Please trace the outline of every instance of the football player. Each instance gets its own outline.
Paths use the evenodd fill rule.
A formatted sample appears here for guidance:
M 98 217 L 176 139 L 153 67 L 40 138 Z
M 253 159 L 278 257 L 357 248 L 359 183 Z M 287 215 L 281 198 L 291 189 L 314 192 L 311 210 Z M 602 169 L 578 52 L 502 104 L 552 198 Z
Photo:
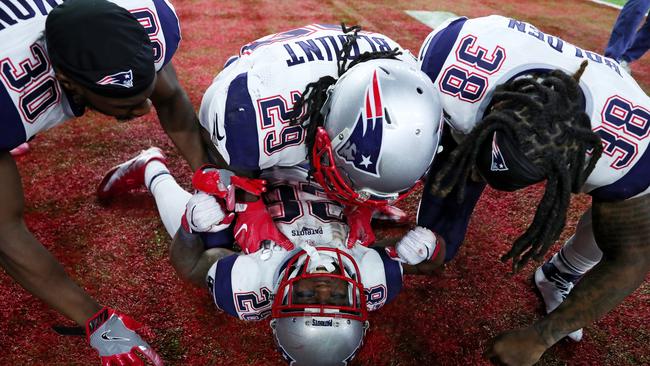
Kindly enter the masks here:
M 259 179 L 252 180 L 231 176 L 229 190 L 216 168 L 204 167 L 195 173 L 192 185 L 210 192 L 198 191 L 193 195 L 182 189 L 170 174 L 159 149 L 151 148 L 108 172 L 102 184 L 102 192 L 110 192 L 112 197 L 143 185 L 153 194 L 166 230 L 173 238 L 170 248 L 172 265 L 183 279 L 199 287 L 207 286 L 219 309 L 242 320 L 257 321 L 271 317 L 271 326 L 279 352 L 292 365 L 344 365 L 353 358 L 362 345 L 368 325 L 367 312 L 376 310 L 396 297 L 402 287 L 402 273 L 425 273 L 440 265 L 445 255 L 439 249 L 444 247 L 428 229 L 416 228 L 394 245 L 386 248 L 347 245 L 348 227 L 343 218 L 343 205 L 328 198 L 321 186 L 308 178 L 308 171 L 301 167 L 273 167 L 263 171 Z M 249 194 L 262 195 L 259 200 L 233 204 L 233 187 L 246 189 Z M 271 225 L 291 241 L 289 247 L 277 244 Z M 232 226 L 243 253 L 233 250 L 234 236 Z M 259 206 L 265 206 L 273 220 L 267 221 Z M 231 210 L 237 212 L 233 225 Z
M 8 0 L 4 2 L 0 27 L 0 110 L 2 117 L 0 128 L 0 210 L 0 264 L 13 278 L 30 292 L 78 323 L 86 326 L 89 342 L 99 352 L 104 364 L 138 364 L 134 351 L 139 348 L 156 364 L 162 363 L 157 355 L 134 331 L 135 322 L 119 312 L 101 306 L 70 279 L 56 260 L 30 233 L 23 220 L 24 200 L 19 173 L 10 151 L 38 134 L 67 120 L 80 116 L 89 108 L 124 121 L 146 114 L 155 106 L 162 125 L 193 166 L 198 167 L 204 158 L 186 148 L 200 143 L 196 115 L 185 93 L 179 85 L 171 61 L 180 40 L 179 24 L 173 6 L 165 0 L 55 0 L 31 2 Z
M 275 166 L 292 166 L 309 163 L 315 180 L 324 188 L 329 197 L 346 204 L 346 217 L 351 227 L 350 246 L 358 241 L 367 244 L 372 242 L 369 216 L 374 210 L 395 213 L 389 206 L 406 196 L 426 172 L 436 152 L 440 131 L 441 109 L 435 104 L 425 102 L 437 98 L 431 81 L 418 68 L 415 58 L 391 39 L 381 34 L 361 31 L 358 27 L 348 28 L 329 25 L 312 24 L 304 27 L 264 37 L 242 47 L 239 56 L 230 59 L 204 95 L 199 114 L 212 162 L 237 172 L 255 172 Z
M 587 192 L 593 197 L 592 206 L 582 217 L 574 235 L 560 251 L 535 272 L 535 283 L 541 292 L 549 315 L 527 328 L 503 333 L 494 339 L 486 354 L 494 360 L 508 365 L 527 365 L 535 363 L 546 349 L 567 335 L 577 340 L 581 337 L 581 328 L 600 318 L 642 283 L 650 267 L 650 176 L 647 172 L 650 128 L 650 99 L 616 61 L 580 48 L 557 37 L 546 34 L 530 24 L 500 16 L 473 19 L 460 18 L 447 21 L 426 38 L 419 55 L 421 68 L 437 86 L 451 133 L 444 138 L 445 156 L 439 156 L 426 183 L 417 223 L 435 231 L 447 241 L 447 261 L 453 257 L 464 237 L 469 217 L 486 183 L 497 190 L 512 191 L 545 181 L 546 187 L 532 223 L 502 259 L 513 259 L 513 270 L 518 271 L 531 257 L 540 261 L 563 229 L 571 193 Z

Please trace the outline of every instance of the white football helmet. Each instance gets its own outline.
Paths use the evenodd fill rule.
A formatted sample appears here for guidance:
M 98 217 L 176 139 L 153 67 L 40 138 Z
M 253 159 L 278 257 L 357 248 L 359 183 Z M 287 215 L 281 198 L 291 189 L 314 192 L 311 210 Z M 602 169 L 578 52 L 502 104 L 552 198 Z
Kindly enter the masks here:
M 319 247 L 305 247 L 292 257 L 280 277 L 273 304 L 271 326 L 276 344 L 284 359 L 291 365 L 323 366 L 328 365 L 345 365 L 354 357 L 361 347 L 368 326 L 367 317 L 366 300 L 358 266 L 352 256 L 338 249 Z
M 326 191 L 330 197 L 344 203 L 359 205 L 376 206 L 394 203 L 408 194 L 427 172 L 437 150 L 442 126 L 442 110 L 432 82 L 414 63 L 391 59 L 376 59 L 357 64 L 343 74 L 328 92 L 328 98 L 321 111 L 324 117 L 324 125 L 318 129 L 315 140 L 312 159 L 315 179 Z

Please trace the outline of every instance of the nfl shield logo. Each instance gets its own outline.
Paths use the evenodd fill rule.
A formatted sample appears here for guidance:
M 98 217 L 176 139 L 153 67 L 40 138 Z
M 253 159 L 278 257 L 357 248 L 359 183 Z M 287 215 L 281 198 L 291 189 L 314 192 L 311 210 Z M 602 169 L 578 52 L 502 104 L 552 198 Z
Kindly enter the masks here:
M 115 85 L 127 88 L 133 88 L 133 79 L 132 70 L 120 72 L 114 74 L 103 77 L 102 79 L 96 82 L 96 84 L 101 85 Z

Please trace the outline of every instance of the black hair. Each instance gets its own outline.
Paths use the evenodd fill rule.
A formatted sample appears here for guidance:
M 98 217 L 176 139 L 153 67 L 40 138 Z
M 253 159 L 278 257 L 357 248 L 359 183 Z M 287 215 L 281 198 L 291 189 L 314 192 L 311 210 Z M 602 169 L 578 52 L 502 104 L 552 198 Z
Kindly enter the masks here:
M 347 27 L 342 23 L 341 28 L 346 37 L 339 53 L 337 63 L 338 69 L 337 78 L 328 75 L 308 84 L 300 97 L 294 104 L 293 109 L 293 113 L 290 124 L 293 125 L 300 125 L 306 128 L 306 137 L 307 155 L 311 163 L 312 156 L 311 152 L 314 144 L 317 128 L 323 125 L 325 117 L 321 114 L 321 110 L 326 101 L 328 88 L 332 85 L 346 72 L 354 66 L 365 61 L 377 59 L 396 59 L 402 52 L 397 48 L 385 51 L 365 52 L 347 63 L 352 58 L 351 53 L 354 45 L 357 44 L 358 34 L 361 30 L 360 26 L 355 26 Z M 302 114 L 304 108 L 306 108 L 305 114 Z
M 449 159 L 439 172 L 432 186 L 432 194 L 445 197 L 458 185 L 458 199 L 462 200 L 465 183 L 475 164 L 480 146 L 497 130 L 517 142 L 522 154 L 536 166 L 543 170 L 546 180 L 545 192 L 538 206 L 533 220 L 525 232 L 513 243 L 512 247 L 501 259 L 513 259 L 513 271 L 517 272 L 532 258 L 540 261 L 548 249 L 558 238 L 565 225 L 565 220 L 571 192 L 578 193 L 603 152 L 600 137 L 592 131 L 589 117 L 584 111 L 581 93 L 578 82 L 587 65 L 586 60 L 572 77 L 559 70 L 515 79 L 497 87 L 487 114 L 483 119 L 451 154 Z

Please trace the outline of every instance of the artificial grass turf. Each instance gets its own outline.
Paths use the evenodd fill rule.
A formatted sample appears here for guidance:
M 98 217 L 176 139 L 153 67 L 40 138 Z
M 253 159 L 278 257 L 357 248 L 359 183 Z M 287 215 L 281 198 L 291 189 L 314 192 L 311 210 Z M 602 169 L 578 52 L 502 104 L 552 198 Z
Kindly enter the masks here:
M 168 237 L 159 221 L 152 198 L 143 191 L 118 199 L 108 209 L 97 205 L 93 190 L 106 170 L 152 144 L 162 147 L 169 154 L 171 170 L 186 187 L 190 172 L 158 125 L 154 114 L 124 125 L 92 113 L 35 138 L 31 152 L 18 160 L 26 195 L 26 222 L 40 241 L 57 256 L 71 275 L 101 302 L 121 310 L 148 324 L 155 335 L 151 343 L 170 365 L 283 365 L 274 348 L 267 322 L 245 323 L 218 312 L 205 290 L 191 287 L 180 282 L 167 259 Z M 532 263 L 516 276 L 509 276 L 510 266 L 497 260 L 530 221 L 540 193 L 539 187 L 509 195 L 488 191 L 479 204 L 463 248 L 445 272 L 433 278 L 407 276 L 402 294 L 392 303 L 370 316 L 371 326 L 365 346 L 354 362 L 363 365 L 474 365 L 486 363 L 480 356 L 488 339 L 501 331 L 528 325 L 541 314 L 542 305 L 533 292 L 528 278 L 534 269 Z M 405 14 L 404 10 L 444 10 L 471 17 L 499 13 L 532 22 L 543 31 L 560 36 L 587 49 L 603 50 L 618 11 L 584 1 L 412 1 L 407 2 L 279 1 L 216 2 L 207 0 L 174 1 L 181 21 L 184 42 L 174 60 L 181 81 L 195 106 L 227 57 L 238 52 L 240 46 L 259 37 L 314 22 L 360 24 L 369 29 L 387 34 L 415 53 L 430 30 Z M 0 275 L 0 297 L 4 303 L 0 310 L 0 365 L 98 364 L 98 357 L 83 339 L 55 335 L 50 325 L 71 323 L 20 289 L 7 275 Z M 542 365 L 585 364 L 629 365 L 650 363 L 650 327 L 650 288 L 647 282 L 628 299 L 598 323 L 586 329 L 585 339 L 578 344 L 561 341 L 542 358 Z M 572 204 L 568 225 L 573 227 L 582 210 L 590 204 L 588 196 L 578 196 Z M 650 85 L 649 63 L 644 58 L 632 68 L 642 86 Z M 405 228 L 379 229 L 379 235 L 399 235 Z M 403 203 L 410 213 L 415 214 L 417 196 Z

